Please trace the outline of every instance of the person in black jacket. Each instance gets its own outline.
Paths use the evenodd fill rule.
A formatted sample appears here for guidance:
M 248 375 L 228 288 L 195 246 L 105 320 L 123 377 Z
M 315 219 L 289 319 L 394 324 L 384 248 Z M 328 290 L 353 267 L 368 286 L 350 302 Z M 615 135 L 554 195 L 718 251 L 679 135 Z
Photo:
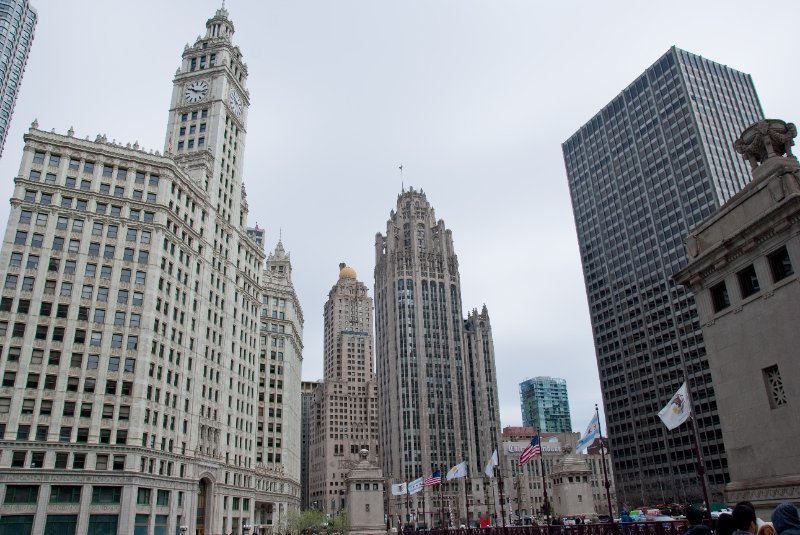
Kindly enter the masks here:
M 684 535 L 712 535 L 712 530 L 703 524 L 703 512 L 693 507 L 687 507 L 684 513 L 690 526 Z

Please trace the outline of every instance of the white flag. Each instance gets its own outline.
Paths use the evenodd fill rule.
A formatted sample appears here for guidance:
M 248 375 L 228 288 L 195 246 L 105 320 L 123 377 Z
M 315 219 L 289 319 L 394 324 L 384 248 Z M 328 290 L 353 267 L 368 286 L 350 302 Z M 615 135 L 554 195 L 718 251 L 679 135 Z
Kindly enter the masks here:
M 494 477 L 494 466 L 497 466 L 499 464 L 498 457 L 498 452 L 496 448 L 488 461 L 485 470 L 487 477 L 492 478 Z
M 423 476 L 417 479 L 408 483 L 407 489 L 409 494 L 413 494 L 417 493 L 421 491 L 423 487 Z
M 673 430 L 689 419 L 691 415 L 691 410 L 686 382 L 685 382 L 673 396 L 667 404 L 658 414 L 664 424 L 669 430 Z
M 405 483 L 393 484 L 392 484 L 391 488 L 393 496 L 394 495 L 402 495 L 407 494 L 407 483 L 403 482 Z
M 467 476 L 467 465 L 466 460 L 452 467 L 449 471 L 446 476 L 446 480 L 449 481 L 453 479 Z
M 588 447 L 600 434 L 599 422 L 597 414 L 595 414 L 588 425 L 585 434 L 578 442 L 575 449 L 577 451 L 582 451 Z

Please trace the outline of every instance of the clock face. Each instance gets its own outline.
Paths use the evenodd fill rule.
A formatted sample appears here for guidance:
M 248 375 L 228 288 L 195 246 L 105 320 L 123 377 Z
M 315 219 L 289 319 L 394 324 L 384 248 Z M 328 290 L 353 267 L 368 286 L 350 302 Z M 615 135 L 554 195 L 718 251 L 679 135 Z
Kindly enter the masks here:
M 185 100 L 189 103 L 194 103 L 203 99 L 207 96 L 209 88 L 207 80 L 196 80 L 187 84 L 185 90 Z
M 236 116 L 239 117 L 241 116 L 243 109 L 243 102 L 238 92 L 234 89 L 231 89 L 229 96 L 229 102 L 232 109 Z

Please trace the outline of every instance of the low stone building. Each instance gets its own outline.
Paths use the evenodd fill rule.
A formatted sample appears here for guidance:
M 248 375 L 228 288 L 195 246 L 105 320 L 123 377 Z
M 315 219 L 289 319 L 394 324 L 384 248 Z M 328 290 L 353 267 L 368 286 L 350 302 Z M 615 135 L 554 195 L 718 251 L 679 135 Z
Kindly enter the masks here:
M 503 439 L 500 455 L 500 470 L 503 481 L 504 510 L 507 524 L 524 523 L 533 517 L 543 519 L 546 515 L 542 468 L 543 464 L 550 511 L 561 516 L 594 515 L 608 514 L 600 450 L 590 448 L 587 454 L 573 453 L 581 433 L 541 433 L 542 458 L 537 457 L 522 467 L 519 463 L 519 457 L 536 433 L 531 427 L 505 427 L 502 434 Z M 502 525 L 502 512 L 500 505 L 499 478 L 495 477 L 485 486 L 487 495 L 486 503 L 494 504 L 490 513 L 496 514 L 496 525 Z M 612 503 L 616 503 L 611 457 L 606 453 L 606 462 Z M 577 489 L 574 483 L 577 472 L 586 477 L 586 488 Z M 582 507 L 571 507 L 568 496 Z M 566 484 L 553 482 L 563 478 Z M 569 477 L 573 477 L 573 485 L 569 485 Z M 557 503 L 560 496 L 561 506 Z
M 800 360 L 797 356 L 800 338 L 795 319 L 800 315 L 800 287 L 794 266 L 800 266 L 800 165 L 791 152 L 796 127 L 779 120 L 764 120 L 749 126 L 736 143 L 736 148 L 752 166 L 753 181 L 711 216 L 691 231 L 685 242 L 689 264 L 674 277 L 677 282 L 689 286 L 696 295 L 698 316 L 707 348 L 709 368 L 706 381 L 713 380 L 731 479 L 725 490 L 725 500 L 731 504 L 745 499 L 753 502 L 761 513 L 768 513 L 781 501 L 800 502 L 800 435 L 800 387 L 796 379 L 800 374 Z
M 363 448 L 360 452 L 361 461 L 346 475 L 347 501 L 346 509 L 350 535 L 371 535 L 386 532 L 384 513 L 384 487 L 382 470 L 368 460 L 370 452 Z

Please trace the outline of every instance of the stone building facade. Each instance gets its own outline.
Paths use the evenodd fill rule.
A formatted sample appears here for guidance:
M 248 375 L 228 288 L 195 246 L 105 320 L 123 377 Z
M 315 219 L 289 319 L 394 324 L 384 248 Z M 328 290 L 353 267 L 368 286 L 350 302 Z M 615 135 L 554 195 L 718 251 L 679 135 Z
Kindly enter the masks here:
M 465 320 L 462 311 L 460 276 L 451 232 L 435 214 L 424 193 L 411 188 L 398 196 L 396 210 L 391 211 L 385 234 L 376 234 L 375 302 L 381 462 L 385 477 L 393 483 L 410 481 L 430 475 L 438 468 L 444 475 L 451 467 L 463 461 L 468 463 L 470 477 L 482 473 L 485 460 L 491 455 L 499 441 L 500 425 L 492 332 L 487 308 L 471 311 Z M 439 512 L 444 508 L 453 509 L 451 516 L 460 525 L 487 513 L 482 480 L 477 476 L 470 480 L 463 478 L 446 484 L 447 496 L 440 496 L 438 488 L 428 487 L 412 497 L 414 511 L 426 511 L 426 524 L 433 527 L 441 522 Z M 390 517 L 394 519 L 403 514 L 404 505 L 389 499 Z M 468 483 L 467 500 L 463 489 Z
M 39 130 L 35 122 L 27 135 L 0 255 L 0 377 L 0 523 L 13 533 L 69 532 L 102 534 L 184 530 L 197 534 L 241 532 L 248 526 L 259 526 L 250 533 L 263 533 L 282 521 L 279 511 L 299 506 L 299 463 L 290 457 L 281 471 L 258 460 L 260 338 L 264 251 L 246 235 L 248 207 L 241 176 L 247 121 L 247 68 L 231 38 L 235 27 L 222 8 L 206 23 L 206 35 L 185 48 L 173 82 L 164 155 L 97 136 L 94 141 Z
M 265 517 L 272 519 L 271 524 L 282 524 L 289 509 L 297 506 L 298 494 L 301 478 L 301 421 L 301 380 L 303 356 L 303 313 L 292 282 L 292 266 L 290 257 L 280 240 L 274 251 L 267 257 L 266 266 L 262 276 L 262 294 L 259 341 L 260 347 L 258 417 L 256 445 L 256 466 L 259 471 L 292 481 L 292 485 L 282 482 L 278 482 L 278 491 L 283 492 L 291 491 L 292 500 L 266 505 Z
M 526 518 L 544 518 L 546 514 L 544 488 L 547 484 L 548 501 L 551 514 L 561 516 L 591 516 L 608 514 L 602 462 L 602 457 L 598 449 L 589 447 L 587 455 L 575 452 L 575 447 L 580 438 L 580 433 L 541 433 L 542 458 L 535 458 L 523 466 L 519 465 L 519 457 L 535 434 L 533 428 L 523 428 L 528 432 L 520 432 L 520 428 L 507 428 L 510 432 L 504 430 L 500 459 L 502 474 L 504 478 L 504 495 L 507 501 L 506 516 L 508 522 L 524 523 Z M 616 500 L 611 456 L 606 453 L 606 458 L 612 503 Z M 494 496 L 494 507 L 500 520 L 498 480 L 494 478 L 491 483 Z M 544 483 L 542 476 L 542 461 L 544 465 Z
M 738 132 L 764 116 L 750 75 L 673 47 L 568 139 L 562 146 L 574 213 L 611 450 L 614 458 L 620 504 L 630 506 L 660 502 L 663 491 L 669 501 L 684 503 L 701 498 L 696 486 L 692 436 L 689 426 L 669 433 L 656 415 L 682 383 L 685 369 L 696 384 L 695 407 L 705 447 L 705 461 L 713 500 L 719 500 L 729 476 L 725 446 L 705 347 L 693 294 L 670 278 L 686 264 L 682 236 L 748 183 L 751 177 L 731 146 Z
M 779 120 L 765 120 L 750 126 L 736 143 L 736 148 L 752 166 L 753 181 L 706 220 L 692 230 L 685 239 L 689 265 L 675 276 L 677 281 L 690 287 L 695 295 L 716 391 L 719 414 L 726 442 L 731 480 L 724 490 L 727 503 L 749 500 L 764 514 L 769 514 L 779 502 L 800 502 L 800 450 L 796 446 L 800 438 L 800 360 L 796 357 L 800 339 L 794 320 L 800 315 L 800 290 L 797 273 L 800 262 L 800 165 L 791 151 L 796 127 Z
M 331 290 L 324 306 L 324 381 L 316 389 L 311 409 L 312 419 L 309 443 L 309 498 L 311 506 L 331 516 L 344 512 L 347 505 L 347 474 L 361 459 L 361 451 L 367 451 L 367 461 L 377 464 L 379 455 L 378 444 L 377 391 L 373 360 L 374 348 L 372 329 L 373 303 L 366 286 L 356 278 L 356 271 L 340 263 L 338 280 Z

